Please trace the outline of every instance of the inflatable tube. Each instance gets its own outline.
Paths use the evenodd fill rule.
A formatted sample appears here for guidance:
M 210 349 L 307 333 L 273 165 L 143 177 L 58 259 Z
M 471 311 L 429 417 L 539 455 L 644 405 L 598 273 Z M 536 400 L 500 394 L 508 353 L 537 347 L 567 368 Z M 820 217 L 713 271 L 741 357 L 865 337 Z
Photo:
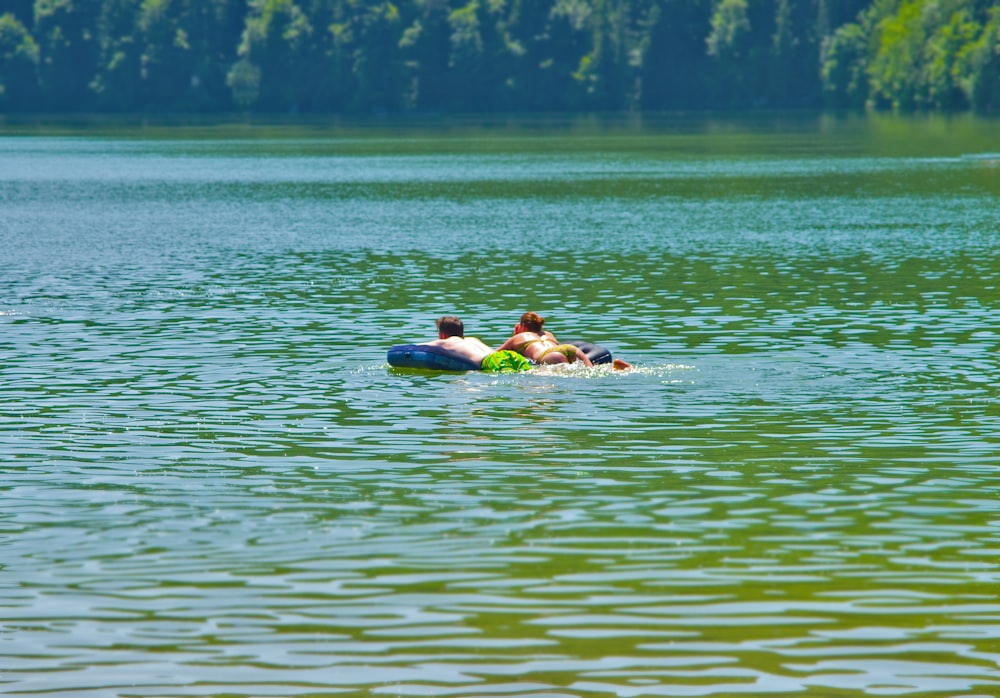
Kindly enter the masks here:
M 388 350 L 387 357 L 388 362 L 392 367 L 453 371 L 481 370 L 481 366 L 461 355 L 444 348 L 432 345 L 410 344 L 394 346 Z M 609 350 L 601 346 L 582 341 L 567 341 L 562 343 L 576 346 L 585 353 L 594 365 L 607 364 L 612 362 L 612 356 Z
M 585 353 L 594 365 L 608 364 L 613 362 L 613 358 L 609 350 L 602 346 L 583 341 L 570 340 L 561 343 L 570 344 L 575 346 Z
M 431 345 L 398 345 L 389 349 L 387 355 L 388 362 L 391 366 L 401 368 L 413 368 L 452 371 L 459 371 L 480 370 L 481 366 L 465 357 L 442 347 Z

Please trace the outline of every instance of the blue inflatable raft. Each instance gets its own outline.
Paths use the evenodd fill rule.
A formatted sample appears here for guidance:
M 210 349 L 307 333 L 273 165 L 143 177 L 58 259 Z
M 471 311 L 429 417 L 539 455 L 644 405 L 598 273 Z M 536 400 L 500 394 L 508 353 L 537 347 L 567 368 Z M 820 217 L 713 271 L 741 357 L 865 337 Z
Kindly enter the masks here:
M 444 348 L 432 345 L 407 344 L 394 346 L 387 351 L 387 360 L 390 365 L 397 368 L 410 368 L 451 371 L 460 371 L 481 370 L 481 366 L 463 356 Z M 599 345 L 581 341 L 568 341 L 562 343 L 571 344 L 582 350 L 595 365 L 612 363 L 612 356 L 610 351 Z

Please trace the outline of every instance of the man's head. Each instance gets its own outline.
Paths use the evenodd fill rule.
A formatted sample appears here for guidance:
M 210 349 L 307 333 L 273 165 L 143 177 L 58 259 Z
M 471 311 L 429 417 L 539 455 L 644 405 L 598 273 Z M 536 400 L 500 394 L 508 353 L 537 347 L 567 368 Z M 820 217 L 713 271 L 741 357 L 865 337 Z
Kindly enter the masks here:
M 533 332 L 537 334 L 541 334 L 543 329 L 544 319 L 535 312 L 530 311 L 525 313 L 521 316 L 520 325 L 523 331 Z
M 462 320 L 455 316 L 443 316 L 435 322 L 439 332 L 439 337 L 443 339 L 451 336 L 464 337 L 464 328 Z

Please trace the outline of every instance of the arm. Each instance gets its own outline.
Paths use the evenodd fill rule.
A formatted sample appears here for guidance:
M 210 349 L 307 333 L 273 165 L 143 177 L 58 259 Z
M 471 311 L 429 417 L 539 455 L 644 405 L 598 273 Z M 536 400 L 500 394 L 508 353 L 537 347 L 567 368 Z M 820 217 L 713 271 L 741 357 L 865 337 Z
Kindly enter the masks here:
M 506 340 L 497 350 L 508 350 L 517 351 L 517 349 L 522 343 L 522 338 L 521 334 L 515 334 Z

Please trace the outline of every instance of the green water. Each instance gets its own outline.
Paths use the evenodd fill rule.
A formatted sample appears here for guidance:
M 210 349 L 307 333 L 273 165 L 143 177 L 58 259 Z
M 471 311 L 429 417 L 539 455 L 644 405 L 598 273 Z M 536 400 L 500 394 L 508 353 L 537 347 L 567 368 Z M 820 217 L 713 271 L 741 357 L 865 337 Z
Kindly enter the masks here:
M 0 145 L 0 690 L 5 695 L 107 696 L 725 696 L 996 695 L 1000 688 L 1000 292 L 1000 122 L 965 119 L 766 118 L 749 121 L 686 119 L 251 127 L 3 124 Z M 539 311 L 559 338 L 597 341 L 636 365 L 632 372 L 545 369 L 521 376 L 391 370 L 384 360 L 388 346 L 430 339 L 439 314 L 461 314 L 469 332 L 497 346 L 526 309 Z

